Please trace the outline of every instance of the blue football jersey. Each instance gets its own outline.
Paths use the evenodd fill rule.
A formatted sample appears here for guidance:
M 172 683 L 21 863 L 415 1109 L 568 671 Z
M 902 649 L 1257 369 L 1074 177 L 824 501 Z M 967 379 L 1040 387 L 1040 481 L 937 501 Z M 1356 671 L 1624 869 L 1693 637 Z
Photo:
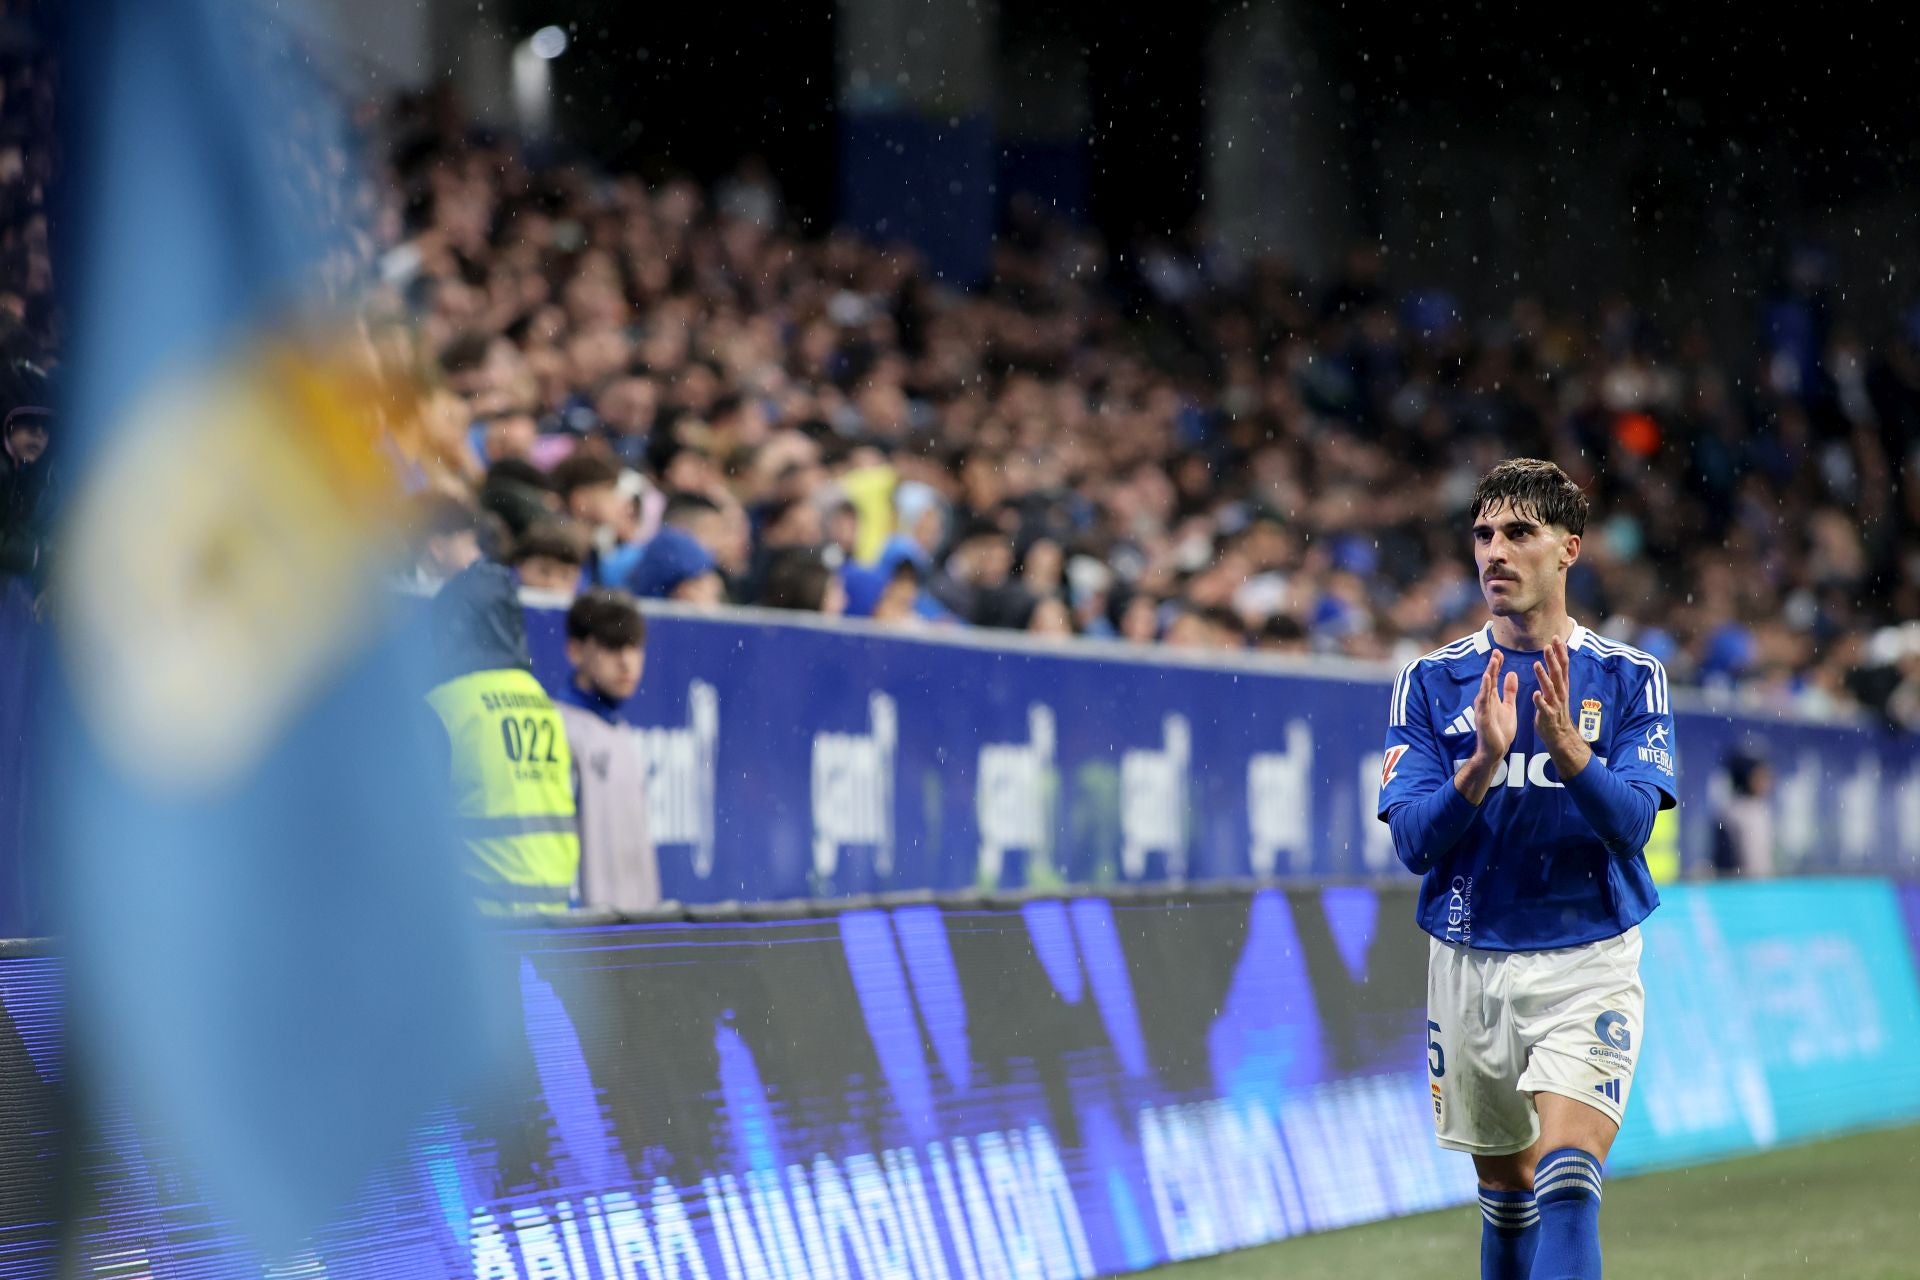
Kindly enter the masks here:
M 1517 730 L 1508 758 L 1462 836 L 1424 875 L 1417 915 L 1422 928 L 1444 940 L 1492 950 L 1542 950 L 1576 945 L 1618 935 L 1636 925 L 1659 901 L 1642 852 L 1624 858 L 1610 853 L 1567 792 L 1533 730 L 1534 664 L 1540 653 L 1503 649 L 1506 673 L 1519 675 Z M 1649 654 L 1603 638 L 1576 624 L 1568 643 L 1570 715 L 1597 757 L 1587 767 L 1599 767 L 1658 788 L 1662 810 L 1676 805 L 1676 743 L 1664 667 Z M 1447 786 L 1478 743 L 1472 703 L 1495 645 L 1489 626 L 1410 663 L 1393 687 L 1378 809 L 1383 821 L 1398 806 Z

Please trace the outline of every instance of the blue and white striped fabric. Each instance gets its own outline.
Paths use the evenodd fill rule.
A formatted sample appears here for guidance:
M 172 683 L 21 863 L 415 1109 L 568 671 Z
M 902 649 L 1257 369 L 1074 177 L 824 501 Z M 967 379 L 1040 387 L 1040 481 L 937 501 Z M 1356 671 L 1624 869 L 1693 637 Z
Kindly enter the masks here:
M 1482 1188 L 1479 1194 L 1480 1206 L 1485 1223 L 1497 1232 L 1508 1235 L 1519 1235 L 1539 1222 L 1539 1210 L 1533 1193 L 1524 1191 L 1504 1191 Z
M 1548 1154 L 1535 1170 L 1534 1196 L 1537 1203 L 1546 1203 L 1588 1197 L 1597 1200 L 1601 1197 L 1601 1172 L 1599 1163 L 1591 1154 L 1576 1148 L 1562 1148 Z

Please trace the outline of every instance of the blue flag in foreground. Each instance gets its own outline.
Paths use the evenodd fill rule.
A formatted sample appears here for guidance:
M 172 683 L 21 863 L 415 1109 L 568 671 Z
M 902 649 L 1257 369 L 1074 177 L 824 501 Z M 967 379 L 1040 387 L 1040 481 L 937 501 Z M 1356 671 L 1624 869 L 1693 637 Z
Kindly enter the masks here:
M 258 28 L 267 6 L 195 0 L 72 0 L 67 62 L 68 256 L 62 267 L 74 340 L 65 374 L 78 465 L 57 583 L 62 685 L 52 727 L 58 789 L 54 798 L 79 1071 L 86 1086 L 120 1095 L 198 1169 L 212 1208 L 272 1250 L 290 1246 L 337 1207 L 433 1100 L 485 1061 L 478 942 L 447 835 L 444 764 L 435 769 L 422 697 L 429 674 L 384 605 L 377 581 L 396 503 L 372 424 L 379 398 L 342 317 L 317 307 L 307 286 L 329 245 L 320 213 L 347 180 L 324 100 L 266 66 L 276 33 Z

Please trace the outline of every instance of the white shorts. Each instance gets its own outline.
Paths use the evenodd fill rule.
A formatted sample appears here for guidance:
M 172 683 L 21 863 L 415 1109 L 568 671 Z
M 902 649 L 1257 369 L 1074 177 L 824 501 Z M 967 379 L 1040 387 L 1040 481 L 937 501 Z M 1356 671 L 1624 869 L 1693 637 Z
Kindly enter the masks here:
M 1642 945 L 1638 927 L 1616 937 L 1565 949 L 1531 952 L 1478 950 L 1430 939 L 1428 1060 L 1438 1145 L 1485 1156 L 1522 1152 L 1538 1139 L 1540 1130 L 1533 1094 L 1546 1091 L 1588 1103 L 1620 1123 L 1626 1106 L 1643 1028 L 1644 990 L 1638 974 Z

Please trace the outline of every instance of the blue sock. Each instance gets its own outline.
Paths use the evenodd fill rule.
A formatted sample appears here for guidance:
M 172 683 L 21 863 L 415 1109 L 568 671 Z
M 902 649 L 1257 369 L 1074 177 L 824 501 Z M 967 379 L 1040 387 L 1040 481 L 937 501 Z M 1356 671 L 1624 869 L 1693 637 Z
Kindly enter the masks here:
M 1479 1193 L 1483 1219 L 1481 1254 L 1481 1280 L 1529 1280 L 1539 1236 L 1539 1214 L 1532 1192 L 1494 1190 L 1481 1186 Z
M 1530 1280 L 1600 1280 L 1602 1273 L 1598 1222 L 1601 1197 L 1600 1163 L 1588 1152 L 1568 1147 L 1548 1152 L 1537 1164 L 1533 1189 L 1539 1212 L 1539 1242 Z

